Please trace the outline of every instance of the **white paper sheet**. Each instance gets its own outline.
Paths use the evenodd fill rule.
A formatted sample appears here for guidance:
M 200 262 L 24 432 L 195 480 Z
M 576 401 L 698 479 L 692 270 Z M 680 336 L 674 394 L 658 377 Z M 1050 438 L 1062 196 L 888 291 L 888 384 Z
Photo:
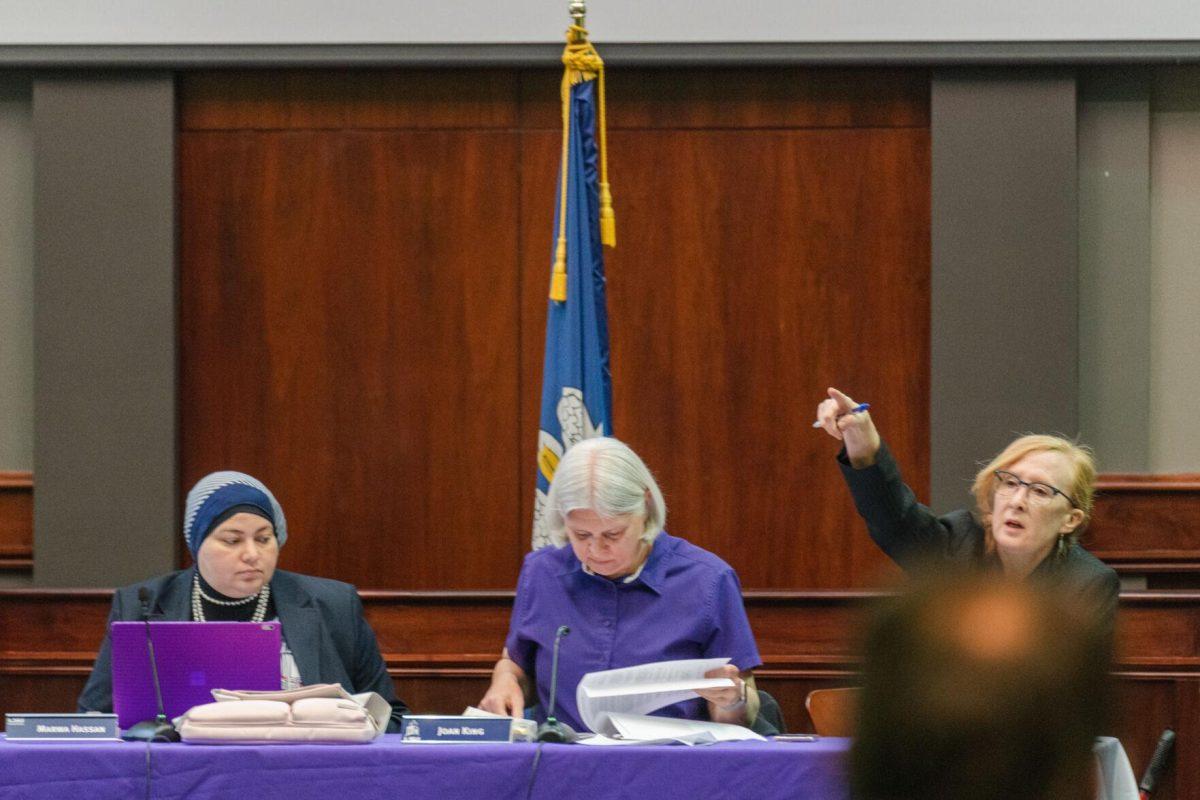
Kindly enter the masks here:
M 576 741 L 576 744 L 592 746 L 617 746 L 647 744 L 645 742 L 634 740 L 628 740 L 606 736 L 599 734 L 586 734 Z
M 742 726 L 730 724 L 696 720 L 616 713 L 605 714 L 605 727 L 609 726 L 624 739 L 644 740 L 670 739 L 695 743 L 699 741 L 729 741 L 752 740 L 765 741 L 764 737 Z
M 729 663 L 730 658 L 710 658 L 659 662 L 632 667 L 589 673 L 579 682 L 576 699 L 581 721 L 591 730 L 598 733 L 607 733 L 600 729 L 600 715 L 613 713 L 643 715 L 668 705 L 696 697 L 695 688 L 717 688 L 735 685 L 731 679 L 711 679 L 703 677 L 705 673 Z
M 461 716 L 489 718 L 496 718 L 509 716 L 487 711 L 474 706 L 467 706 Z
M 734 685 L 733 680 L 726 678 L 702 678 L 696 679 L 636 684 L 638 694 L 659 694 L 671 692 L 687 692 L 693 695 L 698 689 L 717 688 L 726 688 Z M 612 686 L 610 687 L 592 687 L 587 690 L 588 698 L 595 699 L 630 695 L 630 686 Z
M 713 744 L 718 741 L 709 731 L 701 731 L 695 733 L 669 738 L 645 740 L 635 739 L 614 738 L 598 734 L 588 734 L 583 738 L 577 740 L 576 744 L 596 746 L 649 745 L 684 745 L 689 746 Z

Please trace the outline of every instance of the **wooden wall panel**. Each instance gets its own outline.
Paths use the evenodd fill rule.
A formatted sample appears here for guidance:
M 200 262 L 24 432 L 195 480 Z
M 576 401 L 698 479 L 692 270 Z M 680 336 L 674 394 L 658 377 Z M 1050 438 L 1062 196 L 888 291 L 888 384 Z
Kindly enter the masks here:
M 1174 759 L 1154 793 L 1155 800 L 1193 798 L 1200 797 L 1200 792 L 1195 779 L 1200 772 L 1200 748 L 1194 745 L 1200 735 L 1200 682 L 1195 676 L 1186 679 L 1117 675 L 1116 719 L 1112 733 L 1121 740 L 1136 774 L 1140 778 L 1151 758 L 1159 737 L 1165 728 L 1171 727 L 1177 735 Z
M 1152 574 L 1168 572 L 1191 574 L 1193 582 L 1200 582 L 1200 474 L 1164 475 L 1102 474 L 1098 487 L 1094 520 L 1084 538 L 1085 545 L 1098 556 L 1123 572 Z
M 1195 593 L 1169 592 L 1140 592 L 1130 594 L 1122 603 L 1118 617 L 1118 660 L 1132 670 L 1154 671 L 1177 670 L 1186 672 L 1200 670 L 1200 610 L 1195 601 Z
M 923 70 L 706 68 L 685 69 L 623 69 L 606 71 L 609 129 L 749 129 L 910 127 L 929 128 L 929 73 Z M 521 73 L 521 126 L 525 128 L 561 128 L 558 82 L 560 70 L 531 70 Z
M 1161 731 L 1170 725 L 1179 733 L 1177 763 L 1157 797 L 1200 800 L 1200 788 L 1192 778 L 1200 768 L 1200 638 L 1200 594 L 1177 592 L 1131 592 L 1122 595 L 1118 619 L 1119 658 L 1115 671 L 1117 710 L 1110 732 L 1121 739 L 1138 774 L 1145 766 Z M 367 615 L 376 630 L 398 692 L 418 711 L 456 711 L 481 697 L 506 628 L 511 592 L 362 592 Z M 0 590 L 0 712 L 71 709 L 85 679 L 103 632 L 110 594 L 100 590 Z M 759 592 L 747 596 L 747 608 L 765 663 L 758 671 L 759 683 L 780 701 L 790 730 L 812 730 L 802 702 L 811 689 L 855 684 L 859 631 L 878 592 Z
M 1200 477 L 1193 475 L 1154 475 L 1104 474 L 1100 476 L 1094 519 L 1083 540 L 1087 547 L 1123 574 L 1148 575 L 1152 586 L 1167 583 L 1163 588 L 1194 588 L 1200 580 L 1200 487 Z M 0 473 L 0 571 L 29 572 L 32 567 L 32 474 L 27 472 Z
M 833 459 L 838 443 L 808 425 L 827 385 L 842 385 L 877 408 L 876 421 L 887 434 L 918 492 L 927 487 L 928 295 L 928 134 L 915 129 L 835 130 L 818 131 L 665 133 L 623 161 L 637 174 L 655 175 L 654 185 L 638 184 L 625 194 L 626 250 L 614 255 L 612 301 L 614 374 L 623 386 L 656 386 L 653 394 L 622 392 L 615 401 L 616 424 L 658 472 L 674 505 L 674 528 L 731 561 L 748 589 L 873 586 L 887 561 L 864 533 Z M 696 212 L 695 203 L 726 209 L 722 219 Z
M 511 587 L 521 552 L 515 493 L 518 486 L 517 383 L 512 364 L 518 345 L 516 267 L 516 175 L 492 166 L 515 161 L 515 139 L 510 133 L 441 131 L 185 133 L 181 135 L 181 372 L 183 492 L 206 472 L 230 467 L 253 473 L 275 490 L 291 523 L 281 565 L 376 588 Z
M 200 73 L 184 77 L 180 92 L 182 490 L 209 469 L 231 466 L 259 474 L 280 496 L 296 534 L 284 552 L 283 565 L 376 588 L 477 590 L 511 587 L 528 541 L 553 196 L 558 160 L 558 76 L 551 70 L 524 71 Z M 872 401 L 915 486 L 927 485 L 929 190 L 928 81 L 924 72 L 884 70 L 632 70 L 613 85 L 611 151 L 621 246 L 610 256 L 610 302 L 617 426 L 660 475 L 672 510 L 672 528 L 732 561 L 750 589 L 862 587 L 891 569 L 862 533 L 833 465 L 834 443 L 806 425 L 827 384 L 841 384 Z
M 33 526 L 33 481 L 31 472 L 21 471 L 0 471 L 0 571 L 14 571 L 27 572 L 32 569 Z
M 928 486 L 928 133 L 920 129 L 666 131 L 613 132 L 610 157 L 628 176 L 617 193 L 619 246 L 607 254 L 616 434 L 640 452 L 662 483 L 670 513 L 668 528 L 730 560 L 749 589 L 871 586 L 892 569 L 864 532 L 834 462 L 837 443 L 808 426 L 827 385 L 839 385 L 874 403 L 875 415 L 919 493 Z M 536 385 L 542 368 L 539 332 L 544 326 L 547 271 L 556 133 L 526 134 L 523 206 L 544 211 L 525 218 L 525 383 Z M 524 396 L 523 443 L 532 463 L 539 397 Z
M 179 123 L 182 130 L 266 130 L 452 128 L 512 128 L 515 121 L 515 72 L 503 70 L 334 70 L 306 70 L 205 72 L 182 73 L 180 80 L 181 105 Z
M 1200 477 L 1193 475 L 1154 475 L 1102 474 L 1100 480 L 1093 521 L 1083 540 L 1087 547 L 1123 574 L 1148 575 L 1152 589 L 1158 584 L 1166 584 L 1163 588 L 1195 588 L 1200 581 L 1200 488 Z M 32 474 L 27 472 L 0 473 L 0 571 L 30 572 L 32 567 Z

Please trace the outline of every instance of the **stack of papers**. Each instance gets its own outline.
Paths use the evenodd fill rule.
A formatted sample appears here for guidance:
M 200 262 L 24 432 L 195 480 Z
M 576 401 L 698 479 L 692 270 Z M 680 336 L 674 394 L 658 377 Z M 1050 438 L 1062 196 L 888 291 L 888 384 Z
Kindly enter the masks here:
M 698 697 L 696 689 L 733 687 L 734 682 L 727 678 L 705 678 L 705 673 L 729 663 L 729 658 L 711 658 L 660 662 L 587 674 L 577 687 L 576 699 L 581 719 L 597 736 L 580 740 L 580 744 L 599 745 L 634 744 L 655 741 L 667 741 L 695 744 L 748 739 L 765 740 L 761 736 L 742 726 L 704 721 L 649 716 L 650 712 L 675 703 Z

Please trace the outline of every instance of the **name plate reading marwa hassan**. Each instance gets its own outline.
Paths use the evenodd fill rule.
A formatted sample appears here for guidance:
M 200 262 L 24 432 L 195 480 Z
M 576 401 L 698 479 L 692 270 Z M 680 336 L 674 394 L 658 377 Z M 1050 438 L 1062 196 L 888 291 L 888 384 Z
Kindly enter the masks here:
M 116 714 L 81 714 L 77 713 L 57 714 L 36 714 L 6 713 L 5 718 L 6 741 L 52 741 L 75 740 L 81 741 L 110 740 L 120 741 Z

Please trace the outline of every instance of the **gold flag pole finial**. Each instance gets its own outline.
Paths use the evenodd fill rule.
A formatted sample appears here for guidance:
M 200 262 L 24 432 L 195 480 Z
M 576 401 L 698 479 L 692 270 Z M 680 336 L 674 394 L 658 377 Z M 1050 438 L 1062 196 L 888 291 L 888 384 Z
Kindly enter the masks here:
M 574 24 L 580 27 L 585 27 L 586 5 L 585 0 L 571 0 L 568 5 L 568 9 L 570 16 L 574 19 Z

